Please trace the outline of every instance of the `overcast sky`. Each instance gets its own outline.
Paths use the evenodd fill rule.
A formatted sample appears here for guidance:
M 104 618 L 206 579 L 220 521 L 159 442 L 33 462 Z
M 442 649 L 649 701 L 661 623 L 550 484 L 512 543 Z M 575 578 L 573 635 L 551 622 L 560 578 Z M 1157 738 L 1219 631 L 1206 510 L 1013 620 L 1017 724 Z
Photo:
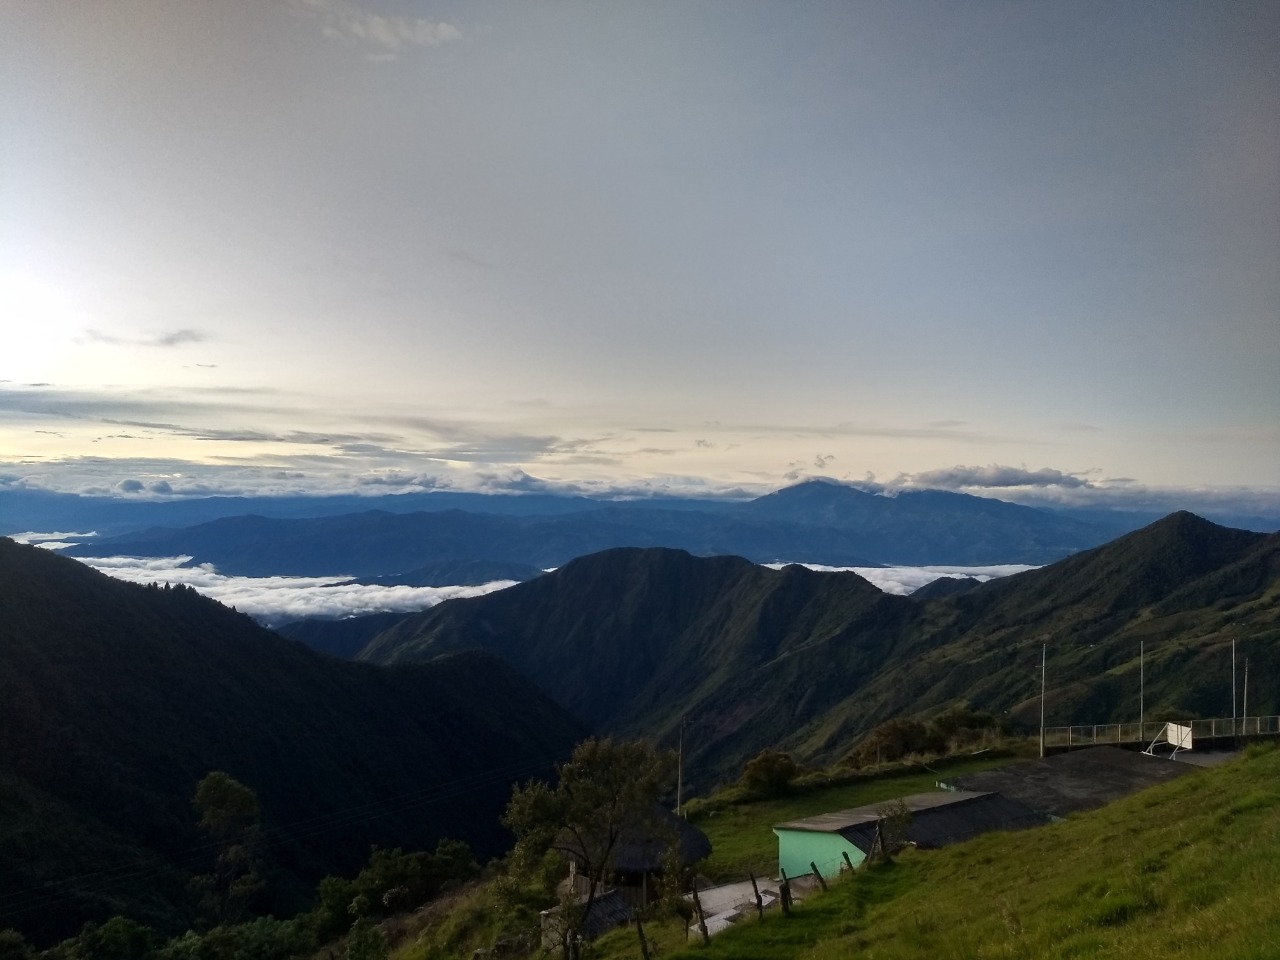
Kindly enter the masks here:
M 535 488 L 675 492 L 769 489 L 808 476 L 1081 500 L 1182 490 L 1276 507 L 1280 484 L 1280 3 L 1264 2 L 701 2 L 571 3 L 387 0 L 0 0 L 0 483 L 147 496 L 201 492 Z

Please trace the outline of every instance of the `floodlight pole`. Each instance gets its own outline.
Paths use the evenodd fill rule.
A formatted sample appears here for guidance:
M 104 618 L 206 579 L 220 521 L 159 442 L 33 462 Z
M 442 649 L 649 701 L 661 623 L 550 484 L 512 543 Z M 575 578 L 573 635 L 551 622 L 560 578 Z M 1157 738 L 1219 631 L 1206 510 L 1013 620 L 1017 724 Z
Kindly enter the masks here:
M 683 743 L 685 723 L 685 717 L 682 715 L 679 733 L 678 760 L 677 796 L 676 813 L 677 817 L 681 815 L 682 801 L 682 780 L 683 758 Z
M 1042 643 L 1042 684 L 1040 702 L 1040 756 L 1042 759 L 1045 755 L 1045 705 L 1046 671 L 1047 647 L 1047 643 Z
M 1236 687 L 1236 639 L 1233 635 L 1232 644 L 1232 715 L 1233 725 L 1232 730 L 1234 738 L 1237 732 L 1237 710 Z
M 1249 659 L 1247 656 L 1244 669 L 1243 690 L 1243 706 L 1242 710 L 1244 723 L 1244 731 L 1247 736 L 1248 726 L 1247 720 L 1248 716 L 1247 702 L 1248 686 L 1248 675 Z

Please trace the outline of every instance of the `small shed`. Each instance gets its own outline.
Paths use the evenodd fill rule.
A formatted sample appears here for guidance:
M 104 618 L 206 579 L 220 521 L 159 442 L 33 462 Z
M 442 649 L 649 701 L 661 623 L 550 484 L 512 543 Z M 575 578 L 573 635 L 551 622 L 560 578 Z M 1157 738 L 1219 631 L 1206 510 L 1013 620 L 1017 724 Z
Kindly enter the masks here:
M 1048 818 L 1015 801 L 996 793 L 965 791 L 937 792 L 915 794 L 889 801 L 778 824 L 773 828 L 779 843 L 779 867 L 789 878 L 811 872 L 813 863 L 824 877 L 836 876 L 846 867 L 845 854 L 855 867 L 865 859 L 875 842 L 877 823 L 884 819 L 887 808 L 902 804 L 911 816 L 901 840 L 908 844 L 926 849 L 957 843 L 989 831 L 1027 828 L 1048 822 Z

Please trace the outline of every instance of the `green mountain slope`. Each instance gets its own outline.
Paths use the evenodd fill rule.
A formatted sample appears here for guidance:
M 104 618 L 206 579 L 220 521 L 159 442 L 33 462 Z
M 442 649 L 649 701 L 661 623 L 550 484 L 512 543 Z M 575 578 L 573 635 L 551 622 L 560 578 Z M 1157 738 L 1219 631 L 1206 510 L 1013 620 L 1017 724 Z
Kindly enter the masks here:
M 735 557 L 697 558 L 677 550 L 625 548 L 577 559 L 555 572 L 486 597 L 447 602 L 404 621 L 375 639 L 360 657 L 388 664 L 428 658 L 446 651 L 480 647 L 509 660 L 560 703 L 596 729 L 619 733 L 645 732 L 670 736 L 686 712 L 697 719 L 687 743 L 691 756 L 712 764 L 715 757 L 729 764 L 813 718 L 844 695 L 844 687 L 824 687 L 813 681 L 827 671 L 843 676 L 871 675 L 892 641 L 920 611 L 906 598 L 887 595 L 852 573 L 817 573 L 795 565 L 774 571 Z
M 1190 514 L 1179 513 L 1098 548 L 1041 569 L 990 582 L 967 593 L 927 604 L 924 629 L 904 638 L 884 672 L 831 712 L 822 723 L 793 737 L 792 743 L 822 754 L 835 751 L 870 724 L 891 716 L 935 709 L 959 698 L 1031 726 L 1038 723 L 1040 644 L 1048 645 L 1046 721 L 1052 726 L 1138 720 L 1141 653 L 1145 645 L 1145 704 L 1148 717 L 1171 710 L 1209 717 L 1231 717 L 1231 640 L 1239 640 L 1238 673 L 1250 656 L 1255 680 L 1250 702 L 1251 714 L 1275 714 L 1280 707 L 1280 691 L 1270 679 L 1280 674 L 1280 537 L 1222 528 Z
M 1230 717 L 1230 638 L 1242 639 L 1241 657 L 1254 657 L 1255 678 L 1280 676 L 1280 536 L 1234 531 L 1181 512 L 1103 546 L 1041 569 L 987 583 L 960 595 L 927 601 L 885 595 L 853 574 L 818 574 L 794 566 L 774 572 L 735 558 L 698 559 L 672 550 L 618 550 L 578 559 L 554 573 L 495 595 L 449 602 L 403 622 L 376 638 L 360 656 L 376 662 L 401 662 L 477 646 L 506 658 L 598 731 L 647 733 L 673 740 L 682 715 L 688 717 L 686 747 L 703 773 L 728 774 L 765 745 L 780 744 L 817 760 L 839 757 L 875 724 L 899 715 L 933 712 L 959 699 L 1026 723 L 1038 718 L 1040 644 L 1049 644 L 1049 723 L 1098 723 L 1138 719 L 1138 645 L 1146 643 L 1147 707 Z M 1250 709 L 1254 715 L 1280 710 L 1280 690 L 1255 682 Z
M 209 869 L 190 801 L 198 781 L 211 770 L 224 770 L 258 793 L 280 889 L 306 891 L 326 872 L 355 873 L 373 843 L 423 848 L 448 835 L 467 839 L 483 852 L 498 852 L 507 841 L 497 822 L 513 781 L 544 770 L 581 736 L 582 727 L 504 663 L 474 651 L 430 664 L 384 668 L 340 661 L 314 653 L 187 589 L 140 587 L 109 578 L 71 560 L 0 538 L 0 805 L 0 927 L 17 926 L 38 940 L 75 931 L 83 921 L 123 910 L 166 928 L 183 921 L 186 876 Z

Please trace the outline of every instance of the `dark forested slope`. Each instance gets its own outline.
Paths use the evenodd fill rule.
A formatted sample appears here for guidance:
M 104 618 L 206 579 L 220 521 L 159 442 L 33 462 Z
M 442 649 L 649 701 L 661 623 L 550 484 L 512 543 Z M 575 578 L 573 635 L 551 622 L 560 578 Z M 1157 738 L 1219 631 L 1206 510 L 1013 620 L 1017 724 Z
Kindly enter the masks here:
M 224 770 L 259 794 L 273 868 L 302 891 L 327 872 L 354 873 L 373 843 L 421 848 L 447 835 L 469 840 L 482 852 L 496 852 L 506 843 L 497 821 L 514 780 L 547 770 L 583 733 L 578 723 L 504 663 L 479 651 L 396 669 L 341 662 L 286 640 L 191 590 L 137 586 L 110 579 L 74 561 L 0 538 L 0 837 L 0 926 L 20 926 L 38 936 L 74 931 L 84 919 L 124 910 L 161 924 L 180 922 L 186 875 L 204 870 L 191 800 L 197 782 L 211 770 Z

